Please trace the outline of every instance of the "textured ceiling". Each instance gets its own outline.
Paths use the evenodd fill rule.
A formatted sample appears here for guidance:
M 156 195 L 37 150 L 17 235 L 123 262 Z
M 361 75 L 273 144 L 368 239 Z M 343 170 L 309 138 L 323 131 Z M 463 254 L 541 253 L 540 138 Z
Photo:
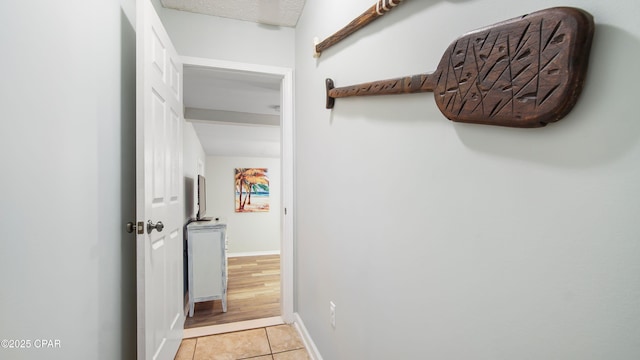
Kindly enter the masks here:
M 162 5 L 167 8 L 223 17 L 266 24 L 291 27 L 295 27 L 302 10 L 304 6 L 305 0 L 161 0 Z

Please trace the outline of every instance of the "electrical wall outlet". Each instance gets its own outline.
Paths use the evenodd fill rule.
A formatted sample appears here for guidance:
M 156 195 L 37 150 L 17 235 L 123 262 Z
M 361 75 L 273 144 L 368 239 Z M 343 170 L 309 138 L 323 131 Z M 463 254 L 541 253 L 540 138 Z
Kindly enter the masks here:
M 336 306 L 334 302 L 332 301 L 330 301 L 330 307 L 329 311 L 330 319 L 330 323 L 333 328 L 335 328 L 336 324 Z

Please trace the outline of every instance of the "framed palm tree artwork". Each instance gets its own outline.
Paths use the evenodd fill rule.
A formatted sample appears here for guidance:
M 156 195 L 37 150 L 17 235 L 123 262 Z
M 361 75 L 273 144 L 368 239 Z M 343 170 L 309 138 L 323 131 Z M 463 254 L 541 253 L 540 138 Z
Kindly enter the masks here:
M 269 181 L 267 168 L 235 168 L 235 212 L 269 212 Z

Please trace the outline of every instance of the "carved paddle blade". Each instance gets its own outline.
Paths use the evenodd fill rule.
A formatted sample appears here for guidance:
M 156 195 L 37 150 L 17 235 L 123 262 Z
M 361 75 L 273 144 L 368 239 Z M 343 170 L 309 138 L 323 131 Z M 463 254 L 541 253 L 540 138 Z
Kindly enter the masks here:
M 593 19 L 587 12 L 573 8 L 552 8 L 514 19 L 466 34 L 450 45 L 436 70 L 437 83 L 434 90 L 435 100 L 442 113 L 448 118 L 454 121 L 515 127 L 539 127 L 558 120 L 565 116 L 575 104 L 583 86 L 594 29 Z
M 435 72 L 344 87 L 334 88 L 332 80 L 327 80 L 327 108 L 333 108 L 336 98 L 355 96 L 397 94 L 433 91 L 436 103 L 442 113 L 452 121 L 526 128 L 544 126 L 565 116 L 576 103 L 583 86 L 595 24 L 591 15 L 580 9 L 564 7 L 543 10 L 465 34 L 451 44 L 444 54 Z

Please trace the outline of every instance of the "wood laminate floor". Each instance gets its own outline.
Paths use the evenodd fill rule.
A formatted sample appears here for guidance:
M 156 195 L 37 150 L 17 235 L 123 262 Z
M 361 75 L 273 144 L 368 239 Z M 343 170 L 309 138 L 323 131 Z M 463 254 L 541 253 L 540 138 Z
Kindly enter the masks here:
M 280 255 L 265 255 L 263 256 L 233 257 L 228 258 L 228 270 L 229 276 L 227 290 L 227 312 L 223 314 L 221 300 L 196 303 L 193 317 L 187 317 L 184 327 L 186 329 L 198 327 L 271 317 L 281 315 L 280 310 Z

